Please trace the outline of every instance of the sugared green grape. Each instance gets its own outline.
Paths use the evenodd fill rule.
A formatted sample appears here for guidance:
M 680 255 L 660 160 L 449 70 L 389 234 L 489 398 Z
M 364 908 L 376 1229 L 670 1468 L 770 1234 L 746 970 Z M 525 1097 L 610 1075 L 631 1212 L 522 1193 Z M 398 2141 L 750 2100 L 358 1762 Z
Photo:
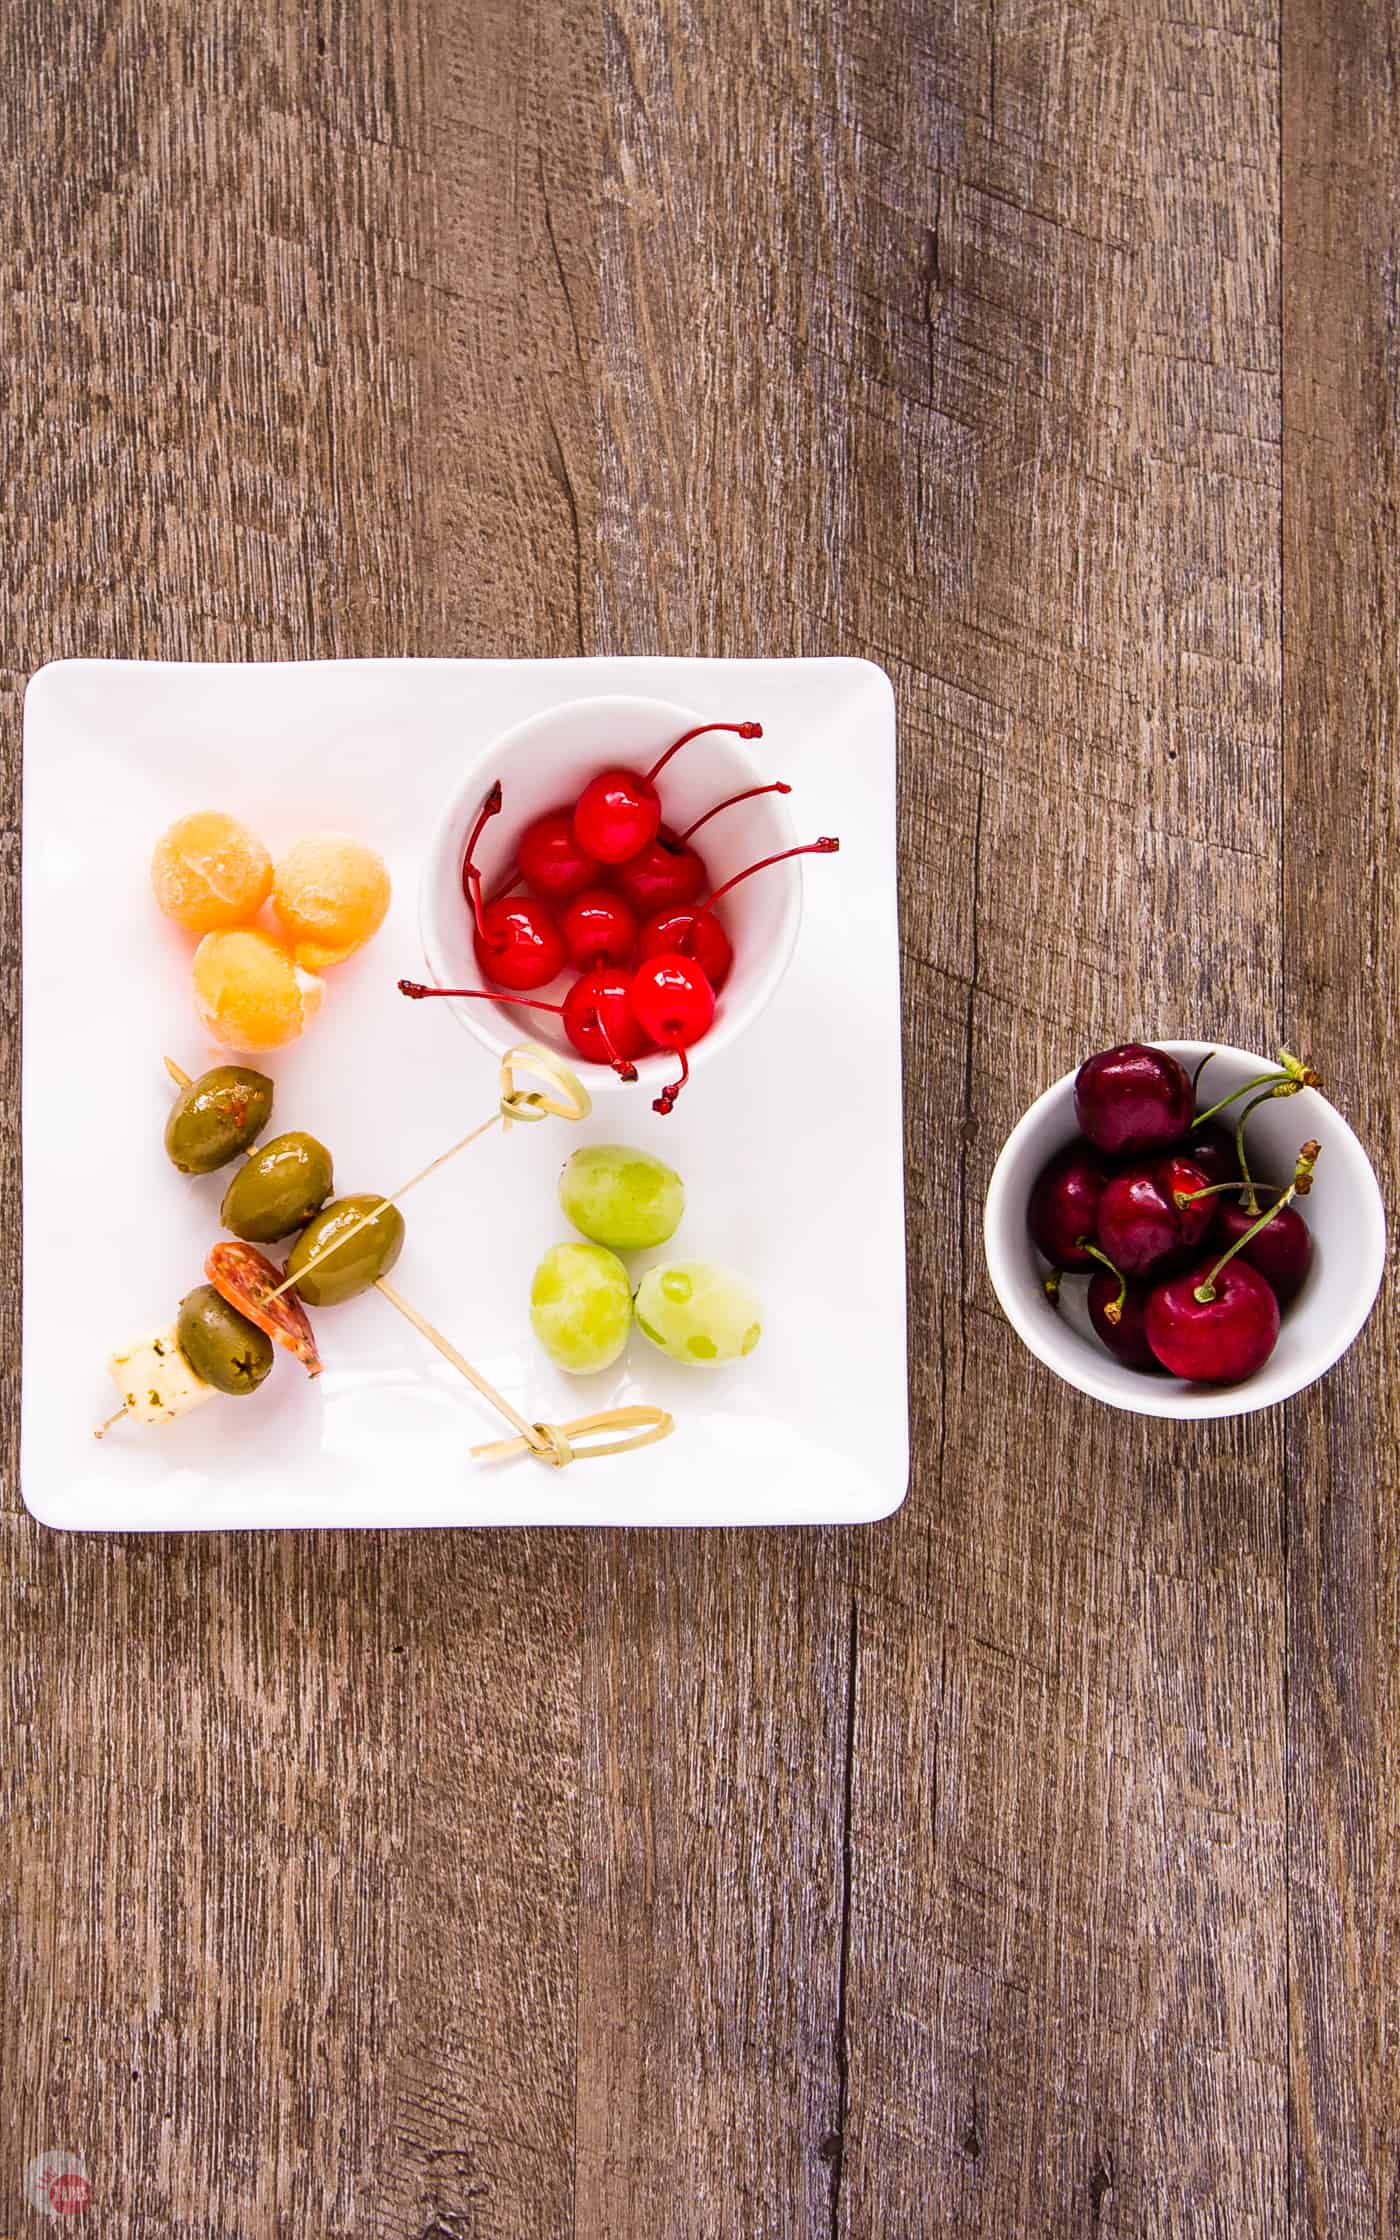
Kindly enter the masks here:
M 575 1150 L 561 1172 L 558 1199 L 567 1218 L 587 1237 L 616 1251 L 651 1249 L 669 1240 L 680 1223 L 685 1203 L 684 1186 L 678 1173 L 650 1154 L 615 1145 L 596 1145 Z
M 553 1362 L 573 1374 L 585 1374 L 608 1367 L 617 1359 L 626 1344 L 633 1315 L 628 1272 L 611 1252 L 599 1245 L 569 1242 L 556 1245 L 544 1254 L 534 1274 L 531 1291 L 531 1321 L 535 1334 Z
M 755 1350 L 761 1335 L 761 1306 L 750 1284 L 729 1269 L 700 1261 L 682 1261 L 650 1269 L 642 1279 L 636 1298 L 636 1323 L 644 1335 L 670 1358 L 691 1366 L 714 1366 L 737 1359 Z

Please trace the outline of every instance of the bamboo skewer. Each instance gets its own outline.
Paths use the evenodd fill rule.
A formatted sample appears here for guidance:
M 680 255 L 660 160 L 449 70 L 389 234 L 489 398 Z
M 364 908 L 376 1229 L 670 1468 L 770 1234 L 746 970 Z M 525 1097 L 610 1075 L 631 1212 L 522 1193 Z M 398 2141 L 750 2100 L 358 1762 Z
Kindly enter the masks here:
M 472 1447 L 471 1456 L 482 1461 L 507 1460 L 527 1453 L 554 1468 L 637 1449 L 665 1438 L 675 1429 L 671 1414 L 646 1404 L 593 1412 L 564 1424 L 531 1423 L 470 1363 L 460 1350 L 382 1276 L 374 1287 L 512 1427 L 516 1436 Z M 483 1122 L 428 1163 L 309 1263 L 302 1276 L 341 1249 L 375 1221 L 384 1208 L 396 1203 L 460 1153 L 499 1125 L 506 1132 L 513 1124 L 539 1121 L 551 1115 L 577 1121 L 587 1116 L 592 1102 L 576 1075 L 560 1059 L 537 1044 L 514 1045 L 501 1060 L 499 1108 Z M 557 1094 L 517 1086 L 516 1070 L 542 1077 Z M 295 1289 L 298 1277 L 288 1277 L 262 1301 L 267 1305 Z M 182 1090 L 191 1079 L 172 1059 L 165 1058 L 166 1070 Z M 121 1408 L 93 1434 L 99 1439 L 127 1413 Z M 597 1441 L 596 1434 L 624 1433 Z M 589 1442 L 575 1448 L 574 1438 Z

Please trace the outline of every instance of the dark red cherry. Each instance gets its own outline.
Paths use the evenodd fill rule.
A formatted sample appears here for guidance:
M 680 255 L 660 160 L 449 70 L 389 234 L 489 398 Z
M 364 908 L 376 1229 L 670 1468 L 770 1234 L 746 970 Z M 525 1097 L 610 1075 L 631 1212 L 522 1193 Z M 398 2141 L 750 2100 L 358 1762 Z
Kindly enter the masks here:
M 1272 1288 L 1258 1270 L 1237 1257 L 1223 1267 L 1208 1260 L 1152 1289 L 1146 1312 L 1147 1338 L 1158 1361 L 1174 1375 L 1196 1382 L 1230 1384 L 1252 1375 L 1270 1358 L 1280 1329 L 1280 1306 Z
M 524 992 L 545 986 L 563 970 L 567 960 L 564 940 L 549 905 L 532 896 L 512 896 L 487 903 L 479 907 L 474 945 L 479 970 L 499 987 Z
M 634 912 L 621 896 L 596 887 L 586 890 L 567 905 L 561 921 L 561 930 L 570 963 L 582 972 L 602 963 L 627 964 L 632 961 L 637 947 L 638 925 Z
M 563 807 L 544 814 L 527 827 L 520 840 L 517 852 L 518 872 L 533 892 L 542 898 L 555 902 L 566 901 L 580 894 L 599 879 L 598 862 L 580 847 L 574 835 L 572 810 Z
M 661 912 L 645 921 L 639 932 L 639 953 L 643 959 L 673 951 L 694 957 L 717 994 L 722 988 L 733 964 L 733 949 L 724 928 L 710 911 L 683 907 Z
M 1207 1188 L 1205 1175 L 1189 1161 L 1177 1154 L 1164 1159 L 1136 1164 L 1109 1178 L 1099 1199 L 1095 1237 L 1102 1251 L 1125 1275 L 1140 1275 L 1183 1248 L 1194 1248 L 1209 1230 L 1217 1202 L 1208 1197 L 1184 1205 L 1181 1200 Z
M 1214 1123 L 1209 1123 L 1190 1134 L 1189 1158 L 1203 1173 L 1211 1185 L 1240 1180 L 1240 1165 L 1233 1136 L 1226 1128 Z
M 1191 1079 L 1175 1056 L 1151 1046 L 1131 1043 L 1094 1054 L 1080 1067 L 1075 1084 L 1075 1108 L 1080 1129 L 1098 1149 L 1112 1155 L 1135 1155 L 1168 1148 L 1188 1132 L 1195 1110 Z
M 1240 1257 L 1262 1273 L 1282 1305 L 1295 1298 L 1306 1277 L 1312 1257 L 1311 1231 L 1302 1216 L 1291 1206 L 1284 1207 L 1242 1247 Z M 1225 1201 L 1220 1212 L 1221 1243 L 1231 1245 L 1245 1238 L 1260 1218 L 1232 1200 Z M 1267 1198 L 1260 1211 L 1267 1210 Z
M 1123 1365 L 1134 1368 L 1157 1368 L 1158 1364 L 1146 1337 L 1145 1319 L 1149 1287 L 1142 1284 L 1121 1285 L 1117 1277 L 1108 1271 L 1100 1269 L 1091 1277 L 1087 1291 L 1087 1307 L 1091 1323 L 1105 1346 Z
M 1030 1194 L 1027 1211 L 1028 1228 L 1036 1248 L 1052 1266 L 1067 1270 L 1086 1270 L 1096 1265 L 1084 1242 L 1094 1242 L 1098 1204 L 1108 1176 L 1100 1158 L 1088 1144 L 1073 1143 L 1052 1157 L 1037 1177 Z

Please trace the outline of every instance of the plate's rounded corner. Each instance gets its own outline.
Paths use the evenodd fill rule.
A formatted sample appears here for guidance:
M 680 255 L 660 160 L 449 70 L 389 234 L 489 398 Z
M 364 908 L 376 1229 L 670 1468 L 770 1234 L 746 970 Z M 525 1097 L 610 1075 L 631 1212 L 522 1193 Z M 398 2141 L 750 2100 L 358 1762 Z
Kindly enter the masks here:
M 852 674 L 853 679 L 869 680 L 885 703 L 892 718 L 896 710 L 896 700 L 893 682 L 887 670 L 879 663 L 865 656 L 842 655 L 833 657 L 833 665 Z
M 905 1473 L 892 1497 L 857 1521 L 866 1526 L 880 1523 L 897 1514 L 907 1500 L 910 1488 L 911 1470 L 906 1462 Z
M 18 1486 L 21 1501 L 25 1510 L 34 1521 L 48 1530 L 67 1533 L 74 1529 L 60 1514 L 56 1514 L 32 1496 L 21 1473 Z

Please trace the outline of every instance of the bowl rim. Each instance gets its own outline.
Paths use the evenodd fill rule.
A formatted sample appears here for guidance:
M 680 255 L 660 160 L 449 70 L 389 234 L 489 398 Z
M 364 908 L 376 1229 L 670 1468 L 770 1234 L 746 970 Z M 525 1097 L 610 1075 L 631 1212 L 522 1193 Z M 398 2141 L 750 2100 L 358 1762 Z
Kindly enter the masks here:
M 446 968 L 436 944 L 436 920 L 432 902 L 447 834 L 481 786 L 484 765 L 513 752 L 535 732 L 555 726 L 585 707 L 647 712 L 678 720 L 681 731 L 703 721 L 703 711 L 647 694 L 599 692 L 579 694 L 536 711 L 486 741 L 465 769 L 452 794 L 435 815 L 426 845 L 418 893 L 418 935 L 430 975 L 441 984 Z M 801 926 L 804 894 L 801 857 L 784 867 L 790 875 L 779 929 L 742 1010 L 719 1011 L 714 1027 L 687 1053 L 692 1074 L 727 1048 L 766 1008 L 791 964 Z M 677 1061 L 669 1051 L 636 1059 L 637 1081 L 625 1082 L 608 1065 L 569 1051 L 568 1062 L 592 1094 L 657 1089 L 674 1075 Z M 463 1005 L 447 998 L 443 1008 L 497 1060 L 522 1039 L 531 1039 L 528 1012 L 522 1009 L 520 1032 L 509 1034 L 493 1005 Z M 783 846 L 796 846 L 796 831 L 784 797 L 772 794 L 770 813 L 786 831 Z M 743 740 L 734 736 L 728 744 L 736 759 L 747 764 L 756 786 L 766 780 Z
M 1178 1421 L 1213 1420 L 1249 1414 L 1279 1404 L 1308 1388 L 1331 1369 L 1356 1339 L 1372 1312 L 1384 1273 L 1387 1236 L 1384 1204 L 1373 1166 L 1359 1138 L 1336 1107 L 1316 1088 L 1299 1092 L 1318 1099 L 1353 1158 L 1363 1195 L 1369 1197 L 1369 1213 L 1357 1243 L 1358 1264 L 1353 1308 L 1298 1374 L 1270 1377 L 1268 1362 L 1254 1377 L 1234 1386 L 1208 1386 L 1141 1376 L 1142 1397 L 1130 1397 L 1106 1368 L 1100 1371 L 1087 1345 L 1077 1344 L 1067 1360 L 1053 1356 L 1044 1343 L 1045 1325 L 1026 1314 L 1009 1280 L 1012 1223 L 1018 1236 L 1024 1233 L 1025 1208 L 1010 1205 L 1011 1176 L 1021 1149 L 1044 1115 L 1070 1101 L 1079 1066 L 1057 1079 L 1031 1103 L 1008 1135 L 995 1162 L 983 1206 L 983 1244 L 988 1273 L 1001 1310 L 1031 1354 L 1064 1383 L 1119 1411 Z M 1228 1043 L 1145 1036 L 1136 1039 L 1179 1058 L 1189 1070 L 1211 1052 L 1262 1072 L 1277 1063 Z

